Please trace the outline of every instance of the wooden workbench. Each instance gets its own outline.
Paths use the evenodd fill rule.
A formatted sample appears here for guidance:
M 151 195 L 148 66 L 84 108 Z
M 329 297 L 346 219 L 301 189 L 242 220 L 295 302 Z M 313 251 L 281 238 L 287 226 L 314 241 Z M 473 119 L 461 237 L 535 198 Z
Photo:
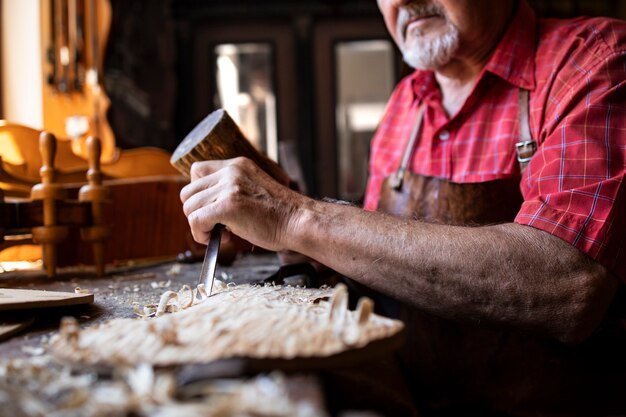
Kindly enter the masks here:
M 136 302 L 142 305 L 158 302 L 161 295 L 168 290 L 178 291 L 185 284 L 196 286 L 202 263 L 179 263 L 171 261 L 158 263 L 113 268 L 105 277 L 99 278 L 84 268 L 62 268 L 59 276 L 53 279 L 47 278 L 44 271 L 0 272 L 0 288 L 16 288 L 74 292 L 76 286 L 94 293 L 95 302 L 91 305 L 30 311 L 35 317 L 35 322 L 26 330 L 6 341 L 0 343 L 0 356 L 4 358 L 22 357 L 28 355 L 29 347 L 37 348 L 47 341 L 49 337 L 57 331 L 61 317 L 71 315 L 78 319 L 81 327 L 99 324 L 115 318 L 130 318 L 135 317 L 131 303 Z M 227 267 L 217 265 L 216 278 L 227 282 L 246 283 L 265 278 L 278 269 L 279 265 L 276 255 L 270 254 L 245 255 Z
M 35 312 L 35 322 L 27 329 L 0 344 L 0 357 L 7 359 L 28 357 L 41 348 L 58 329 L 61 318 L 70 315 L 76 317 L 82 327 L 100 324 L 115 318 L 136 318 L 132 306 L 133 301 L 143 305 L 157 302 L 162 294 L 168 290 L 178 291 L 184 284 L 196 285 L 201 267 L 201 262 L 191 263 L 166 262 L 142 267 L 126 267 L 115 269 L 102 278 L 98 278 L 93 274 L 77 268 L 63 268 L 56 279 L 48 279 L 43 271 L 0 273 L 0 288 L 15 288 L 63 291 L 73 292 L 76 287 L 89 290 L 95 295 L 95 302 L 91 305 L 67 308 L 50 309 L 43 312 Z M 326 403 L 330 411 L 365 408 L 380 411 L 385 415 L 411 415 L 403 411 L 411 407 L 401 400 L 389 399 L 389 395 L 396 397 L 391 385 L 384 382 L 385 372 L 373 379 L 375 387 L 361 388 L 363 374 L 371 380 L 365 384 L 372 384 L 371 372 L 376 367 L 386 370 L 392 358 L 387 358 L 377 364 L 366 364 L 362 367 L 328 370 L 316 373 L 317 381 L 321 381 Z M 276 271 L 280 265 L 275 254 L 250 254 L 239 258 L 230 266 L 217 266 L 216 277 L 226 282 L 245 283 L 262 280 Z M 393 373 L 389 378 L 396 378 Z

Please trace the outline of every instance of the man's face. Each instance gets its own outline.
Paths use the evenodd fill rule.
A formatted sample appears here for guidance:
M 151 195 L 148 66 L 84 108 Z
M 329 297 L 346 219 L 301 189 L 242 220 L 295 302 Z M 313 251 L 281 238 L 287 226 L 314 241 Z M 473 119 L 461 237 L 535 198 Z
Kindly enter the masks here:
M 436 69 L 446 64 L 458 54 L 460 45 L 467 46 L 480 34 L 485 18 L 481 17 L 489 14 L 487 9 L 494 0 L 378 0 L 379 7 L 384 17 L 387 27 L 400 49 L 409 65 L 421 69 Z

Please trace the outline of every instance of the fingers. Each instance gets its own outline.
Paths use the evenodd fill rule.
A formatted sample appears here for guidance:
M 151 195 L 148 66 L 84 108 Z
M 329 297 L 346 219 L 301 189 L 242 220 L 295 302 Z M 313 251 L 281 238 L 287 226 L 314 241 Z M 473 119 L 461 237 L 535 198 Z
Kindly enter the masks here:
M 243 175 L 247 172 L 253 172 L 259 170 L 252 161 L 244 157 L 232 158 L 234 159 L 196 162 L 191 166 L 191 182 L 181 190 L 180 197 L 183 204 L 193 195 L 207 188 L 217 185 L 222 177 L 231 179 Z
M 191 181 L 193 181 L 217 172 L 227 167 L 236 165 L 237 166 L 244 166 L 255 165 L 252 161 L 244 157 L 239 157 L 235 158 L 222 160 L 215 160 L 196 162 L 192 164 L 190 171 Z
M 191 167 L 190 172 L 190 176 L 192 182 L 198 179 L 206 176 L 218 171 L 228 164 L 228 160 L 212 160 L 208 161 L 194 162 Z
M 183 206 L 183 211 L 186 216 L 190 216 L 193 212 L 210 205 L 216 201 L 218 196 L 215 187 L 209 187 L 192 194 L 184 201 Z
M 228 201 L 228 197 L 232 192 L 232 182 L 245 173 L 240 165 L 246 163 L 237 158 L 232 160 L 222 161 L 206 161 L 193 164 L 191 172 L 193 180 L 181 190 L 180 197 L 183 204 L 183 211 L 188 220 L 194 240 L 200 243 L 207 243 L 210 232 L 215 224 L 221 222 L 222 218 L 218 218 L 223 211 L 220 207 L 224 207 L 224 201 Z
M 211 209 L 210 207 L 202 207 L 190 213 L 187 217 L 193 238 L 196 242 L 205 244 L 209 241 L 210 233 L 216 223 L 209 221 Z
M 215 175 L 224 167 L 227 166 L 228 161 L 203 161 L 193 163 L 190 170 L 191 182 L 182 189 L 180 193 L 181 202 L 184 203 L 192 196 L 200 192 L 205 189 L 215 186 L 219 180 L 219 176 Z

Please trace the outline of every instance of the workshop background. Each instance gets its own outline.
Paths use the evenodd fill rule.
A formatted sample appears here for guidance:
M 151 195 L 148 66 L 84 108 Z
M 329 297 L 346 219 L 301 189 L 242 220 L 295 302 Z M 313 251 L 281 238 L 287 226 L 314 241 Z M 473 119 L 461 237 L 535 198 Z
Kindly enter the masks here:
M 358 201 L 362 195 L 367 174 L 368 145 L 389 94 L 397 80 L 407 71 L 385 29 L 374 0 L 237 1 L 161 0 L 110 0 L 111 19 L 101 77 L 111 105 L 106 115 L 117 145 L 123 149 L 152 146 L 172 151 L 190 129 L 209 112 L 218 107 L 225 107 L 252 141 L 272 157 L 279 160 L 310 194 Z M 42 8 L 54 6 L 54 0 L 1 0 L 2 26 L 2 61 L 0 79 L 0 118 L 40 129 L 47 129 L 45 113 L 54 111 L 42 96 L 50 75 L 50 37 L 42 32 Z M 589 15 L 626 18 L 626 2 L 615 0 L 531 0 L 539 16 L 558 17 Z

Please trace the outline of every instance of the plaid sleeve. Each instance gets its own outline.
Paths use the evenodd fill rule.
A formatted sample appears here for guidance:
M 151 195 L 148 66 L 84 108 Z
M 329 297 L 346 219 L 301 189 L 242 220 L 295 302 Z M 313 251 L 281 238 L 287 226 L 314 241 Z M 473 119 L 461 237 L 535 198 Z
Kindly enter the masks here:
M 514 222 L 543 230 L 566 241 L 606 267 L 626 282 L 626 186 L 624 182 L 626 154 L 626 108 L 624 101 L 626 94 L 626 52 L 613 50 L 608 53 L 599 49 L 586 50 L 586 54 L 572 52 L 543 92 L 537 93 L 541 98 L 543 110 L 536 109 L 531 102 L 531 119 L 541 123 L 538 133 L 539 148 L 524 174 L 521 185 L 524 202 Z

